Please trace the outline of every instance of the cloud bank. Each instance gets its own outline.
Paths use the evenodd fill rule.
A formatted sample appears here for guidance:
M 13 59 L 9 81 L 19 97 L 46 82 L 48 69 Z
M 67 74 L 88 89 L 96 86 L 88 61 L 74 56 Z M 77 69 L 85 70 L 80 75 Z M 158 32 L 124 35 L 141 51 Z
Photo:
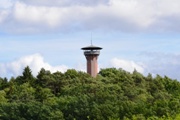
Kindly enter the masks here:
M 1 31 L 5 32 L 14 33 L 33 33 L 55 31 L 66 31 L 77 30 L 91 30 L 112 31 L 117 30 L 125 32 L 148 32 L 167 32 L 171 31 L 175 32 L 179 32 L 180 28 L 180 23 L 178 22 L 180 19 L 180 1 L 176 0 L 113 0 L 91 0 L 93 1 L 85 0 L 82 1 L 78 0 L 77 1 L 71 0 L 54 0 L 53 2 L 50 0 L 8 0 L 4 2 L 1 0 L 0 11 L 0 21 Z
M 156 76 L 158 74 L 162 76 L 167 76 L 171 78 L 180 80 L 179 67 L 180 69 L 180 56 L 178 53 L 177 55 L 173 54 L 154 53 L 145 52 L 147 53 L 143 53 L 142 56 L 145 56 L 147 60 L 146 60 L 139 62 L 134 61 L 130 60 L 122 59 L 118 58 L 114 58 L 110 60 L 110 67 L 121 68 L 127 71 L 132 73 L 134 70 L 135 69 L 139 72 L 145 75 L 148 75 L 146 74 L 150 73 L 154 76 Z
M 0 76 L 3 77 L 9 77 L 13 76 L 15 77 L 22 74 L 23 69 L 27 66 L 29 66 L 31 68 L 33 75 L 35 75 L 36 76 L 42 67 L 43 68 L 47 70 L 50 70 L 52 73 L 58 71 L 65 72 L 68 68 L 67 66 L 63 65 L 55 66 L 51 66 L 49 63 L 45 62 L 43 57 L 39 54 L 32 54 L 34 55 L 25 56 L 18 59 L 14 61 L 7 63 L 0 63 L 0 72 L 1 70 Z
M 176 79 L 180 80 L 179 67 L 180 69 L 180 55 L 167 54 L 155 53 L 144 53 L 144 55 L 146 55 L 149 60 L 145 62 L 145 61 L 138 62 L 130 60 L 123 59 L 117 58 L 112 58 L 110 61 L 110 65 L 109 67 L 121 68 L 127 71 L 132 73 L 135 69 L 139 72 L 145 75 L 148 75 L 146 74 L 150 73 L 155 76 L 157 74 L 163 76 L 165 75 L 174 79 Z M 63 65 L 53 66 L 46 62 L 44 60 L 43 56 L 42 56 L 39 54 L 35 54 L 31 55 L 25 56 L 11 62 L 5 63 L 0 63 L 0 76 L 3 77 L 9 77 L 7 78 L 14 76 L 14 77 L 18 76 L 22 74 L 23 70 L 26 66 L 29 66 L 31 69 L 34 76 L 36 76 L 40 70 L 41 68 L 45 68 L 46 70 L 50 70 L 52 73 L 58 71 L 65 72 L 69 67 L 65 65 Z M 86 64 L 84 63 L 78 63 L 74 68 L 81 71 L 86 71 Z M 103 68 L 106 66 L 100 65 Z
M 121 68 L 127 71 L 132 73 L 135 69 L 139 72 L 142 73 L 144 73 L 144 69 L 142 64 L 134 62 L 134 61 L 125 60 L 123 59 L 113 58 L 112 60 L 111 58 L 110 64 L 111 66 L 117 68 Z
M 165 75 L 172 78 L 180 80 L 179 67 L 180 69 L 180 55 L 178 54 L 171 54 L 155 53 L 147 53 L 147 52 L 143 54 L 144 57 L 145 55 L 148 60 L 149 58 L 149 60 L 145 62 L 144 60 L 144 64 L 146 64 L 145 72 L 147 73 L 158 74 L 163 76 Z

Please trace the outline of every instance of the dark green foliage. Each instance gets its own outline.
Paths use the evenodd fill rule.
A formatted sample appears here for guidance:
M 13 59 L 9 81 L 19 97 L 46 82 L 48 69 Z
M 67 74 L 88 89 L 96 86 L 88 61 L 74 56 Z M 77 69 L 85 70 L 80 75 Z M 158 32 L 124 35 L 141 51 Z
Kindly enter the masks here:
M 37 102 L 29 102 L 25 104 L 23 103 L 11 103 L 1 104 L 0 107 L 0 119 L 5 120 L 58 120 L 63 119 L 63 113 L 54 107 L 49 105 L 47 105 Z
M 161 120 L 168 119 L 166 120 L 180 119 L 180 81 L 170 79 L 167 76 L 163 77 L 157 75 L 154 79 L 150 73 L 147 77 L 134 70 L 132 74 L 121 69 L 110 68 L 106 69 L 102 69 L 97 77 L 93 78 L 88 74 L 71 69 L 64 73 L 59 72 L 53 73 L 42 68 L 36 78 L 32 75 L 30 68 L 26 67 L 23 72 L 22 75 L 15 78 L 11 78 L 9 81 L 5 78 L 0 78 L 0 119 L 5 120 L 63 120 L 61 119 L 70 120 L 109 120 Z
M 28 82 L 33 82 L 34 78 L 35 79 L 32 74 L 31 69 L 30 70 L 29 66 L 25 67 L 25 68 L 22 74 L 24 74 L 22 76 L 18 76 L 15 80 L 16 83 L 20 85 L 21 84 Z
M 0 78 L 0 90 L 2 90 L 9 86 L 7 78 L 2 79 L 4 78 Z

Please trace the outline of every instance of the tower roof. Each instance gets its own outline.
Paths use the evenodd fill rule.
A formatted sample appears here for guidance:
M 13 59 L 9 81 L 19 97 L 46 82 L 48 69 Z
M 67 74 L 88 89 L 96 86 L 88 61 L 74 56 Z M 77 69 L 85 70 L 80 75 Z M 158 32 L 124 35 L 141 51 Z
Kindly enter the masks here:
M 91 45 L 86 47 L 80 48 L 83 50 L 101 50 L 102 48 L 97 46 Z

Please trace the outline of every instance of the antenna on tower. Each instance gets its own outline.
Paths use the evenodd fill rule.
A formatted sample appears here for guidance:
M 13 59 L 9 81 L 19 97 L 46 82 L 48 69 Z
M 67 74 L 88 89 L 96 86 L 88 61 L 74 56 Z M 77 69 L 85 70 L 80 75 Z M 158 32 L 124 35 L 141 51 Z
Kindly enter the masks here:
M 92 31 L 91 33 L 91 46 L 92 44 Z

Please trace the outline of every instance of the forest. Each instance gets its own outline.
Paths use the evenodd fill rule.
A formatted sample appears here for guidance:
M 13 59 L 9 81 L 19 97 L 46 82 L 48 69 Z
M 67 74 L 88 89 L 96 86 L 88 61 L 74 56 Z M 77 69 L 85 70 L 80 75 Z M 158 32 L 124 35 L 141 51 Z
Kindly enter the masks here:
M 40 70 L 37 76 L 33 76 L 31 70 L 28 66 L 24 68 L 22 75 L 8 79 L 6 78 L 0 78 L 0 119 L 3 120 L 175 120 L 180 120 L 180 83 L 178 80 L 174 80 L 166 76 L 161 76 L 159 75 L 153 76 L 149 74 L 145 76 L 135 70 L 132 74 L 122 69 L 111 68 L 101 69 L 97 77 L 93 78 L 87 73 L 70 69 L 64 73 L 58 72 L 53 73 L 43 68 Z

